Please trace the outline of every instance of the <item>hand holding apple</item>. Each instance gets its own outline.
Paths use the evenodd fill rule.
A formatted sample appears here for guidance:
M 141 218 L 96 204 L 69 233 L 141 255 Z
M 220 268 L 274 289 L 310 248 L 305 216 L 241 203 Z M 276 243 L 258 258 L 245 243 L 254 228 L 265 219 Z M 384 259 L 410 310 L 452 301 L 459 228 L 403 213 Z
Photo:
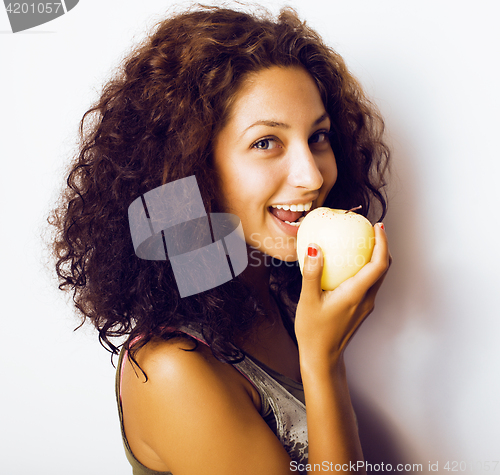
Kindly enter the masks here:
M 297 236 L 297 253 L 301 271 L 303 270 L 304 258 L 307 252 L 307 248 L 310 243 L 314 243 L 320 246 L 323 252 L 324 263 L 321 286 L 325 290 L 332 290 L 339 286 L 342 282 L 356 274 L 371 258 L 375 240 L 374 230 L 370 222 L 362 215 L 349 211 L 320 207 L 308 213 L 300 225 Z

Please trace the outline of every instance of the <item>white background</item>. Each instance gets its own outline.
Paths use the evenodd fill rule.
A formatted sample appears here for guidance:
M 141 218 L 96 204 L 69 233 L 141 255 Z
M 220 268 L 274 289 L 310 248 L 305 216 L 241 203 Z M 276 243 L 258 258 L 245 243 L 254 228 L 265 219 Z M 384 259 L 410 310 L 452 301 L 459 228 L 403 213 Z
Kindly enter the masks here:
M 479 462 L 500 460 L 500 365 L 498 179 L 500 173 L 499 130 L 500 95 L 498 6 L 496 1 L 457 2 L 450 0 L 354 0 L 346 1 L 296 0 L 290 4 L 340 52 L 385 116 L 394 158 L 391 186 L 391 208 L 385 222 L 395 260 L 374 312 L 357 335 L 348 353 L 350 376 L 368 453 L 387 451 L 404 463 L 438 463 L 441 474 L 447 461 Z M 0 10 L 1 93 L 0 154 L 1 258 L 0 473 L 7 475 L 49 474 L 54 475 L 114 475 L 132 473 L 122 449 L 114 398 L 114 372 L 108 353 L 101 348 L 91 327 L 72 332 L 79 322 L 46 268 L 41 239 L 45 218 L 56 196 L 67 161 L 75 150 L 78 122 L 119 60 L 170 5 L 169 0 L 83 0 L 65 16 L 23 33 L 12 34 L 5 11 Z M 267 2 L 276 11 L 281 2 Z M 372 420 L 371 430 L 363 429 Z

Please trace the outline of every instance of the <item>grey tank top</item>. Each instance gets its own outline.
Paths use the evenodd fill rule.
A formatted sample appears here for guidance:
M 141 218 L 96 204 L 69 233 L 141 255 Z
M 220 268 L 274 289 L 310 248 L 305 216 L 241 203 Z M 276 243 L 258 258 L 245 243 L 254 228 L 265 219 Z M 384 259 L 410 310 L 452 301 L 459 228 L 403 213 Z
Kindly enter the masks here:
M 242 362 L 232 364 L 241 374 L 247 378 L 258 392 L 261 402 L 261 415 L 280 441 L 292 460 L 300 464 L 306 464 L 308 457 L 308 440 L 306 414 L 303 385 L 273 370 L 247 354 Z M 126 350 L 122 349 L 117 366 L 116 379 L 116 395 L 122 435 L 126 455 L 133 469 L 133 475 L 172 475 L 172 472 L 160 472 L 152 470 L 146 467 L 137 460 L 131 450 L 124 431 L 123 416 L 120 394 L 122 368 L 127 356 Z M 182 328 L 181 331 L 201 342 L 206 344 L 200 334 L 192 329 Z

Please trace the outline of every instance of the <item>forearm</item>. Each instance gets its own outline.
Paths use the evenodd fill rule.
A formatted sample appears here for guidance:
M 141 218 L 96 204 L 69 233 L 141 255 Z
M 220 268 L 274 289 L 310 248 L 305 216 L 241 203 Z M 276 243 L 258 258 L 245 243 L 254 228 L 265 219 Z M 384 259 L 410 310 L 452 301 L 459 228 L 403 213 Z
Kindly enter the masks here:
M 295 328 L 299 349 L 301 373 L 306 403 L 309 446 L 309 462 L 312 467 L 316 464 L 321 472 L 326 470 L 322 467 L 329 466 L 333 472 L 336 466 L 345 473 L 347 467 L 358 472 L 357 462 L 364 460 L 359 439 L 356 420 L 349 393 L 343 357 L 344 351 L 355 332 L 373 309 L 375 298 L 390 265 L 390 254 L 388 248 L 386 235 L 382 225 L 376 225 L 375 230 L 376 241 L 371 260 L 359 272 L 332 291 L 322 291 L 321 280 L 323 265 L 322 250 L 313 244 L 309 245 L 316 248 L 316 253 L 307 254 L 304 260 L 302 289 L 296 313 Z
M 356 420 L 350 397 L 343 358 L 339 358 L 326 364 L 323 358 L 320 363 L 312 359 L 306 362 L 305 358 L 301 358 L 301 367 L 307 412 L 308 437 L 309 441 L 309 463 L 312 468 L 320 466 L 320 471 L 324 472 L 326 465 L 334 471 L 336 466 L 350 469 L 364 459 L 359 439 Z

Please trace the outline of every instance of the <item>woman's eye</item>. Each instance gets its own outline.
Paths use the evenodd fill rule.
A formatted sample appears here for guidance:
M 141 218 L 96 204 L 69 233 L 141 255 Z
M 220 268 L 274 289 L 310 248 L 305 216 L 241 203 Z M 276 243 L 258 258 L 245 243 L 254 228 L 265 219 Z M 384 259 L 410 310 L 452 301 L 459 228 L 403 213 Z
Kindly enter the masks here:
M 254 143 L 253 148 L 255 148 L 261 150 L 268 150 L 280 147 L 276 140 L 269 138 L 266 139 L 262 139 Z
M 315 133 L 309 140 L 309 143 L 321 143 L 327 141 L 328 141 L 328 133 L 326 132 L 317 132 L 319 133 Z

